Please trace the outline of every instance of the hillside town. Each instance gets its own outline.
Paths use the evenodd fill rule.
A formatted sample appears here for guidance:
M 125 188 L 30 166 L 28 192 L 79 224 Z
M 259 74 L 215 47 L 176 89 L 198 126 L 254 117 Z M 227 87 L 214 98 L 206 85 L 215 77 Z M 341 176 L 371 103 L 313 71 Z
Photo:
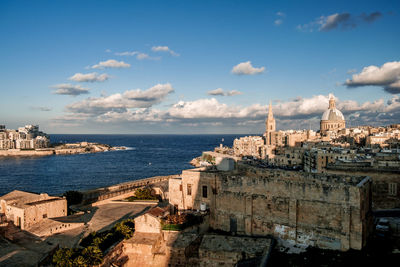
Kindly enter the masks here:
M 93 190 L 72 193 L 59 197 L 51 197 L 46 194 L 34 194 L 16 190 L 0 197 L 1 228 L 0 232 L 10 246 L 40 265 L 64 266 L 66 262 L 80 266 L 92 265 L 111 266 L 267 266 L 268 262 L 277 262 L 305 253 L 312 248 L 322 255 L 328 250 L 336 253 L 327 260 L 340 260 L 341 255 L 349 255 L 348 260 L 377 261 L 382 255 L 377 252 L 369 253 L 370 247 L 378 244 L 395 244 L 388 248 L 389 252 L 399 251 L 400 221 L 397 217 L 396 209 L 400 208 L 399 186 L 400 171 L 399 124 L 382 127 L 367 127 L 345 128 L 345 118 L 336 107 L 334 95 L 330 95 L 329 106 L 326 112 L 322 115 L 320 131 L 277 131 L 273 114 L 273 107 L 269 104 L 265 133 L 261 136 L 249 136 L 236 139 L 231 148 L 220 145 L 213 151 L 206 151 L 198 158 L 192 161 L 196 168 L 183 170 L 181 174 L 144 179 Z M 23 234 L 34 235 L 41 244 L 40 252 L 22 238 Z M 15 260 L 3 246 L 0 250 L 6 263 L 15 264 Z

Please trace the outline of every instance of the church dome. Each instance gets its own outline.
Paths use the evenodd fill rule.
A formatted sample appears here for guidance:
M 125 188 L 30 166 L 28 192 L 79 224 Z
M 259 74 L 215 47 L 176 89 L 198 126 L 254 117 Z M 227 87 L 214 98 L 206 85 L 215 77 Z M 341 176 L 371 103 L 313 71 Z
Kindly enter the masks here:
M 331 109 L 329 109 L 324 112 L 322 116 L 321 120 L 338 121 L 343 121 L 345 120 L 343 115 L 340 111 L 335 108 Z

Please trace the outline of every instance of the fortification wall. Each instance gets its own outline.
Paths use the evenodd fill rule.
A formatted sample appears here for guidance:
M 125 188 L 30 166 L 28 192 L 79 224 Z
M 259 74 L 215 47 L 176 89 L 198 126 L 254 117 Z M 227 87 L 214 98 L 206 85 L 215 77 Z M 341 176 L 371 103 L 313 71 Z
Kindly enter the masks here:
M 210 226 L 215 229 L 246 235 L 265 236 L 270 234 L 282 239 L 288 240 L 294 243 L 333 249 L 348 250 L 349 248 L 360 249 L 365 245 L 367 236 L 371 227 L 371 204 L 368 198 L 371 189 L 371 181 L 367 178 L 360 183 L 361 179 L 342 178 L 311 174 L 301 172 L 257 170 L 249 168 L 246 173 L 219 173 L 216 186 L 216 194 L 212 196 L 214 207 L 211 206 L 211 219 Z

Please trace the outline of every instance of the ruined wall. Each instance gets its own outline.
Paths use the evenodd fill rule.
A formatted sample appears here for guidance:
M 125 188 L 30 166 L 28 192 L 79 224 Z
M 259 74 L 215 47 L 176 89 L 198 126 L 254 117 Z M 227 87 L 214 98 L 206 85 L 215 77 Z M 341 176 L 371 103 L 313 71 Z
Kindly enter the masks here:
M 270 234 L 296 243 L 326 248 L 346 250 L 350 248 L 360 249 L 365 245 L 365 241 L 370 225 L 370 204 L 366 197 L 370 190 L 370 180 L 357 187 L 360 180 L 348 178 L 345 182 L 338 178 L 297 172 L 250 168 L 244 173 L 239 174 L 225 173 L 220 172 L 217 181 L 215 200 L 215 207 L 211 209 L 211 219 L 210 226 L 215 229 L 247 235 L 260 235 L 264 236 Z

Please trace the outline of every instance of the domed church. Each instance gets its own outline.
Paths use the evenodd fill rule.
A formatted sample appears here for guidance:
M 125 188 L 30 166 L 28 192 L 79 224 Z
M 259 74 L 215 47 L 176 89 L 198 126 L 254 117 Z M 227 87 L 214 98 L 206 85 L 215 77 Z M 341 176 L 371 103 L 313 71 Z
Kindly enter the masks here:
M 336 110 L 335 98 L 333 94 L 329 94 L 329 108 L 323 114 L 320 123 L 320 130 L 322 134 L 324 134 L 329 131 L 337 131 L 341 129 L 345 128 L 345 120 L 343 115 L 337 108 Z

